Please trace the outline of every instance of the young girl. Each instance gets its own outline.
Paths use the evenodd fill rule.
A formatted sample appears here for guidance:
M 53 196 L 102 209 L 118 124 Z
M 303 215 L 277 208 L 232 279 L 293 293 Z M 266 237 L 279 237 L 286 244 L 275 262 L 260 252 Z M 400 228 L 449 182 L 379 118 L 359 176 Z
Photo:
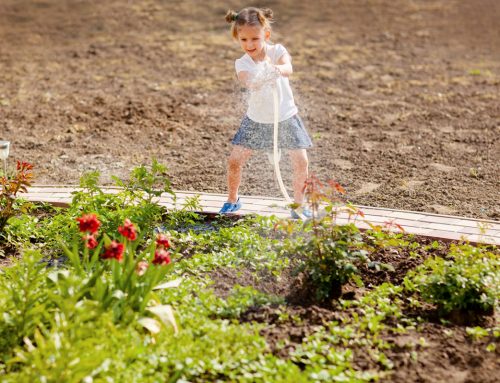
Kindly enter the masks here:
M 242 121 L 239 129 L 231 142 L 234 146 L 228 160 L 228 199 L 219 213 L 233 213 L 240 209 L 242 204 L 238 196 L 238 190 L 241 182 L 242 168 L 255 150 L 272 150 L 273 145 L 274 117 L 273 86 L 275 86 L 280 96 L 279 113 L 279 128 L 278 147 L 289 150 L 293 173 L 294 203 L 301 206 L 304 199 L 304 185 L 308 175 L 308 161 L 306 149 L 311 147 L 312 143 L 298 114 L 288 78 L 293 72 L 290 55 L 281 44 L 270 44 L 271 28 L 270 24 L 273 20 L 273 10 L 248 7 L 238 12 L 228 11 L 226 15 L 226 21 L 231 24 L 232 37 L 238 41 L 245 54 L 234 62 L 239 82 L 250 91 L 248 110 Z M 292 210 L 292 217 L 298 218 L 298 214 Z

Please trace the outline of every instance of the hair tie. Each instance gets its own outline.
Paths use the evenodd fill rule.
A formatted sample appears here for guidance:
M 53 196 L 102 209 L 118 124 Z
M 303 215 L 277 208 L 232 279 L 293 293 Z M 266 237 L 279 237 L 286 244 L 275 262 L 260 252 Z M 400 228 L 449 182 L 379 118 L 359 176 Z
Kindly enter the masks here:
M 234 13 L 236 14 L 233 14 L 232 20 L 235 21 L 238 19 L 238 13 Z

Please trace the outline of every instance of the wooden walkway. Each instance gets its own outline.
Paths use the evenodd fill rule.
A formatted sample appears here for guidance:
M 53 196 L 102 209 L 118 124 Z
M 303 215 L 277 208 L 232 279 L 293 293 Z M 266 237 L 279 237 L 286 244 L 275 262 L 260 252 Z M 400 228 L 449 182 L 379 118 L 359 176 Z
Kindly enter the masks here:
M 384 226 L 388 221 L 402 226 L 405 232 L 445 240 L 464 240 L 473 243 L 482 243 L 500 245 L 500 221 L 483 220 L 453 216 L 361 206 L 356 206 L 365 214 L 364 219 L 374 224 Z M 242 214 L 257 214 L 267 216 L 274 215 L 281 218 L 290 217 L 290 210 L 286 208 L 286 203 L 283 199 L 260 196 L 240 196 L 244 207 L 237 213 Z M 68 186 L 58 186 L 36 185 L 28 189 L 28 193 L 21 196 L 27 200 L 48 203 L 58 206 L 68 206 L 72 198 L 71 194 L 78 187 Z M 217 213 L 228 196 L 222 194 L 176 191 L 177 200 L 175 206 L 170 195 L 164 195 L 158 200 L 159 204 L 170 208 L 180 208 L 187 199 L 199 195 L 203 213 Z M 347 213 L 339 213 L 338 218 L 338 224 L 346 223 L 348 219 Z M 362 229 L 370 227 L 359 217 L 354 223 Z M 102 189 L 110 193 L 116 193 L 120 189 L 113 187 Z

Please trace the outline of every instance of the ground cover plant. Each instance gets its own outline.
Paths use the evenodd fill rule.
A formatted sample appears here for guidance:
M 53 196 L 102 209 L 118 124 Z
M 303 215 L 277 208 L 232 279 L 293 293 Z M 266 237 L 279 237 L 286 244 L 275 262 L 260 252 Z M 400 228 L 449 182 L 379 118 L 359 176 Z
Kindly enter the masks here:
M 498 363 L 500 332 L 498 320 L 498 248 L 459 243 L 448 244 L 388 231 L 376 226 L 362 233 L 352 224 L 340 226 L 335 223 L 335 209 L 353 208 L 338 203 L 342 188 L 334 182 L 308 192 L 314 209 L 314 197 L 327 202 L 326 215 L 316 214 L 312 221 L 281 221 L 273 217 L 209 217 L 196 213 L 196 198 L 178 210 L 168 211 L 154 202 L 158 192 L 171 192 L 165 166 L 155 163 L 135 169 L 115 194 L 102 193 L 97 172 L 84 176 L 70 206 L 66 210 L 37 206 L 29 211 L 18 210 L 8 221 L 0 235 L 0 248 L 13 248 L 8 264 L 0 269 L 0 367 L 2 382 L 65 381 L 205 382 L 210 381 L 267 382 L 461 381 L 494 382 Z M 352 219 L 363 219 L 362 212 L 353 210 Z M 476 315 L 459 315 L 472 310 Z

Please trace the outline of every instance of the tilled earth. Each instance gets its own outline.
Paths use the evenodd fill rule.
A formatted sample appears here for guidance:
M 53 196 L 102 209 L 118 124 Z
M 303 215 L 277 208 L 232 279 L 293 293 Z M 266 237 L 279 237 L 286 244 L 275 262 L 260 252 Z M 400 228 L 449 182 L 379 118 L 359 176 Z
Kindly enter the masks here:
M 461 0 L 318 0 L 311 2 L 292 0 L 271 0 L 265 3 L 276 12 L 273 40 L 286 45 L 294 60 L 292 83 L 298 107 L 316 146 L 310 150 L 310 169 L 322 179 L 336 178 L 346 189 L 349 201 L 359 204 L 500 220 L 499 193 L 500 129 L 500 2 L 496 0 L 465 1 Z M 0 11 L 0 139 L 12 141 L 11 160 L 20 159 L 35 163 L 38 184 L 76 184 L 84 171 L 100 170 L 103 184 L 111 183 L 112 174 L 126 179 L 131 169 L 157 158 L 168 167 L 175 189 L 226 193 L 225 167 L 231 139 L 244 113 L 245 96 L 235 81 L 234 60 L 243 54 L 230 36 L 224 15 L 227 8 L 237 9 L 257 2 L 222 1 L 121 1 L 1 0 Z M 255 155 L 246 166 L 241 194 L 279 196 L 279 192 L 266 156 Z M 282 164 L 286 182 L 290 183 L 290 169 L 286 156 Z
M 398 383 L 403 382 L 456 382 L 493 383 L 499 381 L 496 372 L 500 367 L 499 340 L 491 335 L 479 341 L 473 341 L 466 331 L 466 327 L 482 326 L 491 327 L 498 322 L 498 315 L 460 315 L 456 317 L 443 318 L 449 321 L 442 321 L 435 306 L 423 303 L 420 308 L 414 308 L 409 305 L 409 297 L 402 295 L 404 315 L 421 321 L 417 330 L 411 330 L 404 333 L 390 330 L 383 331 L 382 338 L 392 346 L 385 352 L 394 364 L 392 373 L 382 381 Z M 282 358 L 289 358 L 291 353 L 321 326 L 327 327 L 333 322 L 340 323 L 353 313 L 348 310 L 339 309 L 335 302 L 320 304 L 314 302 L 314 291 L 303 275 L 295 273 L 293 268 L 283 273 L 278 281 L 267 273 L 257 276 L 247 269 L 222 268 L 212 272 L 210 276 L 214 281 L 213 287 L 216 294 L 225 298 L 235 285 L 250 286 L 266 294 L 271 294 L 285 298 L 286 305 L 255 306 L 243 313 L 240 319 L 243 322 L 255 322 L 267 324 L 259 333 L 265 337 L 271 352 Z M 429 256 L 442 256 L 448 253 L 449 244 L 439 243 L 439 249 L 420 247 L 417 256 L 409 254 L 410 250 L 382 248 L 371 253 L 369 258 L 392 266 L 393 270 L 372 270 L 365 267 L 361 268 L 361 274 L 364 284 L 363 289 L 348 285 L 344 286 L 342 299 L 358 299 L 375 286 L 388 282 L 399 285 L 408 271 L 414 269 Z M 360 370 L 379 370 L 380 366 L 376 365 L 363 347 L 352 346 L 354 366 Z M 495 345 L 497 351 L 489 352 L 484 351 L 490 343 Z M 420 245 L 429 245 L 431 240 L 419 237 Z M 392 319 L 393 323 L 385 323 L 389 325 L 397 324 L 397 319 Z

